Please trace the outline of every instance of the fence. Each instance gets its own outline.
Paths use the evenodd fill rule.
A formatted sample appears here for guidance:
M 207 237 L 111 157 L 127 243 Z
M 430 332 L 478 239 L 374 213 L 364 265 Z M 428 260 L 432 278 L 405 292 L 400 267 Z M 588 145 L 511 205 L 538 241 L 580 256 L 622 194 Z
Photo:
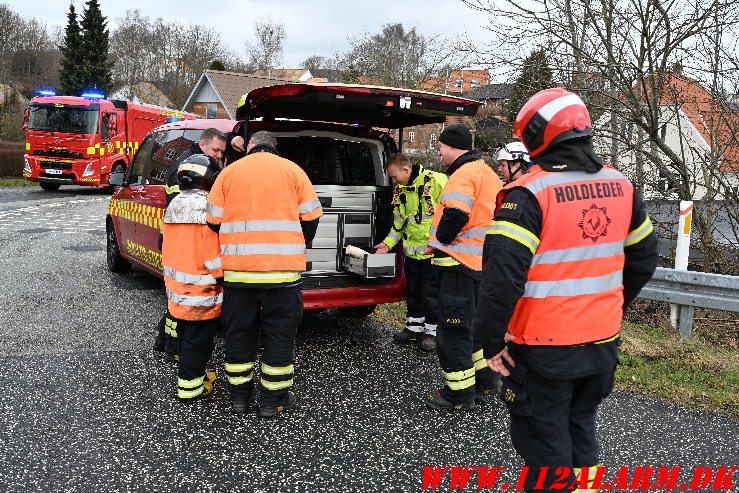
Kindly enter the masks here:
M 739 277 L 691 271 L 687 271 L 664 268 L 657 268 L 653 278 L 647 283 L 639 294 L 639 298 L 670 303 L 678 305 L 678 328 L 682 336 L 686 338 L 692 338 L 692 331 L 694 311 L 696 307 L 735 312 L 739 312 Z

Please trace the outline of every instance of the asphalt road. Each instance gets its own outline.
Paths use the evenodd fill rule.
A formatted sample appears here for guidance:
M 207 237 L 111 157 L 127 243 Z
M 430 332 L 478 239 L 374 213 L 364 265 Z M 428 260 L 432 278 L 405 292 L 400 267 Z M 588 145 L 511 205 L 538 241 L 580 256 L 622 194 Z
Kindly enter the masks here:
M 244 415 L 231 414 L 222 369 L 222 342 L 219 338 L 211 367 L 220 373 L 213 398 L 185 406 L 176 401 L 175 367 L 150 350 L 156 322 L 166 306 L 162 282 L 139 270 L 122 276 L 108 272 L 105 263 L 104 219 L 109 197 L 100 191 L 72 186 L 51 194 L 36 188 L 0 188 L 0 371 L 4 377 L 0 398 L 0 492 L 400 492 L 422 491 L 423 466 L 505 466 L 504 478 L 515 480 L 514 470 L 522 464 L 512 448 L 507 432 L 508 418 L 502 404 L 491 398 L 469 414 L 431 412 L 423 407 L 420 397 L 441 385 L 437 358 L 412 348 L 395 346 L 390 337 L 393 330 L 376 322 L 345 319 L 329 312 L 305 321 L 298 335 L 295 387 L 300 407 L 273 420 L 259 420 L 254 410 Z M 598 432 L 602 448 L 601 461 L 608 466 L 736 466 L 739 458 L 739 421 L 626 393 L 614 393 L 601 407 Z M 475 479 L 466 490 L 477 490 Z

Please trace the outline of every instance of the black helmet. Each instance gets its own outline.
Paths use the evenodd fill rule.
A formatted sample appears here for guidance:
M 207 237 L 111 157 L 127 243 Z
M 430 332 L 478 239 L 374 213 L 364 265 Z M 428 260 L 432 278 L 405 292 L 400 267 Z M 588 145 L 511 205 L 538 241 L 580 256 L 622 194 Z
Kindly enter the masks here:
M 181 190 L 200 190 L 209 191 L 221 169 L 215 159 L 204 154 L 195 154 L 185 159 L 178 167 L 177 174 L 177 179 Z

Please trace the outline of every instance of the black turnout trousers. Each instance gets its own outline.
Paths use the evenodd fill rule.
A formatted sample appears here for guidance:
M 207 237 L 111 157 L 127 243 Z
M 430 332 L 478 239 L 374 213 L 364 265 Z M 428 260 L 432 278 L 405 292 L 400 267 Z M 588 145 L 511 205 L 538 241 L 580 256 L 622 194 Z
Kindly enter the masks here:
M 436 325 L 438 318 L 438 301 L 439 281 L 436 268 L 432 266 L 430 258 L 426 259 L 416 259 L 405 256 L 404 271 L 406 279 L 406 290 L 407 316 L 411 318 L 425 318 L 425 324 Z
M 303 304 L 300 285 L 286 287 L 260 288 L 237 288 L 225 286 L 222 315 L 225 331 L 225 360 L 228 375 L 228 365 L 243 365 L 254 364 L 258 350 L 260 335 L 263 348 L 261 360 L 259 405 L 263 407 L 275 407 L 281 405 L 286 400 L 288 388 L 292 385 L 295 337 L 298 326 L 302 318 Z M 251 396 L 253 390 L 254 378 L 250 378 L 248 382 L 237 384 L 229 383 L 231 394 Z M 246 372 L 242 375 L 256 375 L 256 367 L 252 373 Z

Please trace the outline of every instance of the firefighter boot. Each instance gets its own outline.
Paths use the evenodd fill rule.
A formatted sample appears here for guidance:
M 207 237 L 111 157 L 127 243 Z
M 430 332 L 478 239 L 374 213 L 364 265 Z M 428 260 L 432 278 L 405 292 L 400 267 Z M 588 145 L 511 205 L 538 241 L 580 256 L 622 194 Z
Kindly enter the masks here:
M 259 413 L 259 417 L 266 418 L 270 418 L 274 417 L 281 412 L 286 411 L 294 407 L 297 402 L 297 398 L 293 392 L 288 391 L 286 395 L 284 403 L 282 405 L 275 407 L 264 407 L 260 406 Z
M 166 314 L 164 314 L 158 323 L 156 328 L 157 334 L 155 338 L 153 346 L 153 350 L 159 352 L 165 352 L 165 344 L 166 336 L 165 332 Z
M 473 410 L 477 406 L 473 399 L 473 401 L 465 403 L 454 404 L 443 397 L 440 392 L 436 392 L 436 393 L 428 395 L 425 400 L 425 403 L 428 408 L 439 410 Z
M 410 344 L 419 342 L 422 339 L 424 331 L 424 318 L 418 318 L 408 317 L 405 328 L 393 335 L 395 342 L 405 344 Z
M 254 392 L 253 387 L 250 387 L 246 394 L 232 394 L 232 408 L 235 413 L 245 413 L 249 407 L 252 401 Z
M 421 342 L 420 347 L 423 351 L 430 352 L 436 350 L 436 330 L 437 326 L 434 324 L 425 324 L 425 333 Z
M 480 376 L 476 376 L 475 391 L 475 400 L 483 399 L 486 396 L 490 396 L 499 395 L 502 387 L 502 375 L 496 372 L 490 371 L 491 375 L 489 377 L 483 378 Z

